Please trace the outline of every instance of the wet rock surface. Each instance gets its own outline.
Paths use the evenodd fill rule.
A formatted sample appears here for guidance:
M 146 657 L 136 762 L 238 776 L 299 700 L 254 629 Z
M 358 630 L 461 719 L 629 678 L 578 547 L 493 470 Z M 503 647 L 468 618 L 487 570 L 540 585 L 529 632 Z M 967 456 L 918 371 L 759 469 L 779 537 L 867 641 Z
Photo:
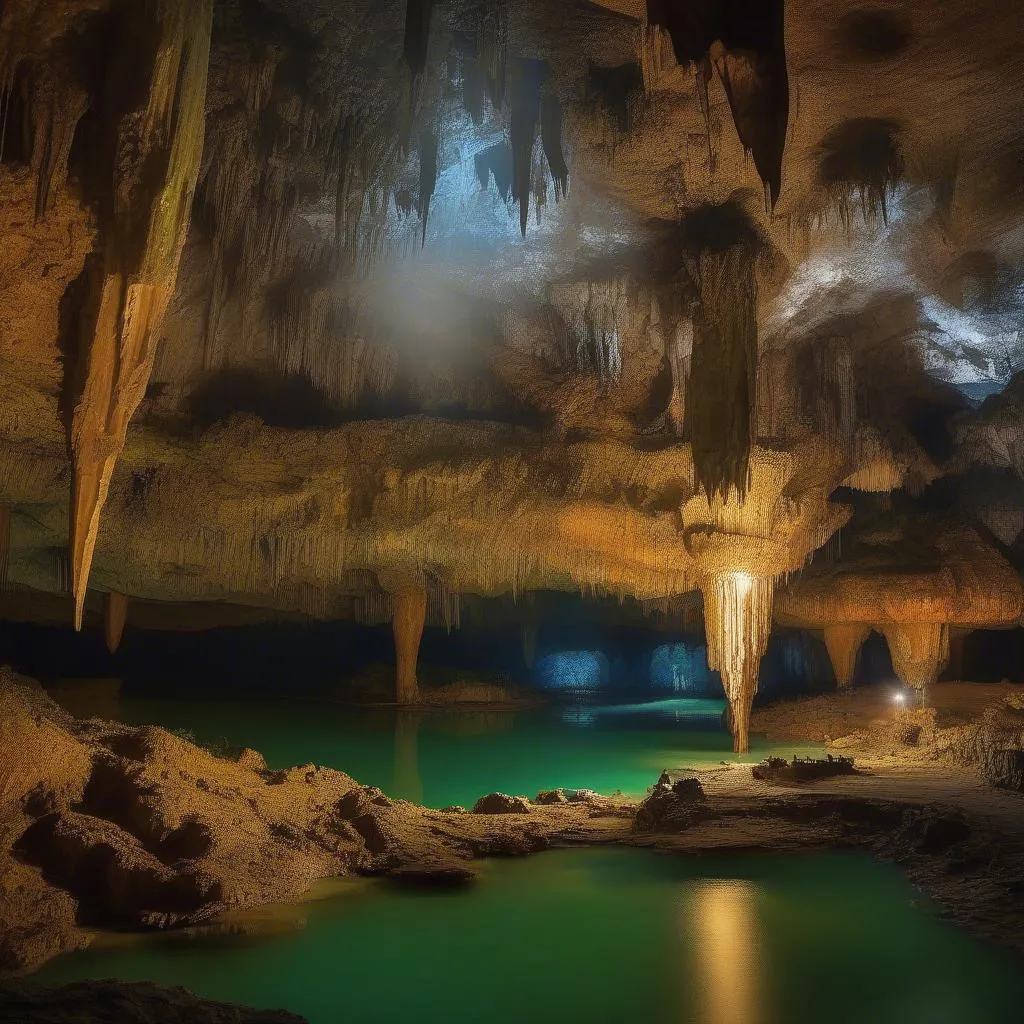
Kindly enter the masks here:
M 27 970 L 62 952 L 80 948 L 88 939 L 87 927 L 115 927 L 145 930 L 204 924 L 224 911 L 301 898 L 318 879 L 358 875 L 389 876 L 406 885 L 461 885 L 475 877 L 468 863 L 480 855 L 522 855 L 560 842 L 607 838 L 609 832 L 624 832 L 625 820 L 614 816 L 626 802 L 611 800 L 532 809 L 525 798 L 491 795 L 479 814 L 435 811 L 391 798 L 375 787 L 362 786 L 342 772 L 309 764 L 270 774 L 252 753 L 240 760 L 222 758 L 162 729 L 73 719 L 52 702 L 37 683 L 4 670 L 0 672 L 1 729 L 5 748 L 17 752 L 0 766 L 0 973 Z

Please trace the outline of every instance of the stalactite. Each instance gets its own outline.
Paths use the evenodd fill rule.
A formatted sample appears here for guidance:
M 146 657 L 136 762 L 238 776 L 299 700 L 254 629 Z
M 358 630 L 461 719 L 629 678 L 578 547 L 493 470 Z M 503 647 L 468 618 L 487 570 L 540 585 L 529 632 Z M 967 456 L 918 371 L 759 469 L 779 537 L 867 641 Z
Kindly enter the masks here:
M 422 226 L 421 245 L 425 246 L 430 204 L 435 190 L 438 176 L 438 162 L 440 142 L 440 133 L 439 121 L 436 115 L 431 117 L 421 131 L 419 138 L 419 210 Z
M 758 578 L 738 572 L 718 576 L 702 586 L 704 598 L 704 615 L 708 646 L 708 665 L 720 673 L 730 709 L 735 752 L 746 753 L 749 749 L 749 723 L 752 704 L 757 691 L 760 661 L 767 648 L 772 624 L 774 582 L 772 578 Z
M 840 688 L 848 687 L 853 678 L 860 649 L 871 630 L 869 625 L 855 623 L 825 625 L 823 632 L 824 641 L 830 657 L 837 682 Z
M 938 675 L 949 661 L 949 628 L 947 624 L 936 622 L 919 623 L 886 623 L 877 627 L 886 637 L 895 672 L 905 685 L 926 692 L 930 686 L 936 682 Z
M 905 166 L 900 136 L 900 127 L 895 121 L 878 118 L 858 118 L 840 123 L 824 137 L 818 151 L 818 182 L 829 195 L 841 222 L 849 229 L 850 223 L 849 203 L 852 192 L 858 192 L 865 222 L 880 211 L 884 223 L 888 223 L 888 194 L 904 176 Z
M 128 597 L 122 593 L 116 592 L 107 592 L 104 596 L 104 635 L 107 648 L 111 654 L 115 654 L 120 646 L 127 617 L 128 605 Z
M 485 75 L 489 94 L 495 111 L 500 111 L 503 107 L 506 91 L 508 56 L 508 13 L 506 7 L 507 0 L 490 0 L 484 7 L 479 21 L 477 37 L 477 50 L 479 63 Z
M 478 41 L 475 36 L 469 37 L 461 33 L 453 32 L 453 44 L 458 54 L 462 85 L 462 104 L 476 126 L 482 125 L 484 114 L 484 99 L 487 86 L 486 74 L 479 59 L 478 50 Z
M 562 133 L 562 106 L 550 77 L 542 99 L 541 110 L 541 138 L 545 155 L 554 184 L 556 202 L 568 195 L 569 171 L 563 152 Z
M 414 704 L 420 701 L 417 677 L 417 658 L 427 610 L 427 591 L 421 587 L 404 586 L 393 595 L 393 630 L 396 658 L 396 699 L 398 704 Z
M 491 146 L 477 153 L 474 158 L 475 170 L 482 189 L 487 189 L 492 175 L 499 195 L 507 202 L 511 198 L 513 182 L 513 160 L 511 147 L 502 142 Z
M 541 111 L 541 88 L 544 77 L 548 74 L 547 65 L 544 61 L 521 60 L 516 63 L 512 78 L 511 99 L 510 134 L 513 162 L 512 199 L 519 204 L 521 233 L 525 238 L 528 219 L 533 163 L 533 151 L 536 140 Z
M 672 390 L 668 411 L 668 417 L 673 433 L 678 437 L 683 435 L 685 426 L 686 396 L 690 374 L 694 334 L 692 321 L 685 319 L 667 331 L 666 357 L 668 361 L 672 380 Z
M 790 95 L 785 42 L 785 0 L 647 0 L 647 16 L 650 26 L 660 26 L 670 34 L 678 63 L 697 67 L 698 94 L 710 78 L 709 54 L 723 82 L 739 138 L 751 155 L 773 206 L 781 190 L 782 165 L 789 120 Z M 706 105 L 706 91 L 701 102 Z
M 37 77 L 31 91 L 33 132 L 32 167 L 37 179 L 35 218 L 37 223 L 45 219 L 49 208 L 55 181 L 63 182 L 67 175 L 68 159 L 76 128 L 88 105 L 88 98 L 84 90 L 57 66 Z
M 429 48 L 431 25 L 435 0 L 407 0 L 404 46 L 403 50 L 406 63 L 414 82 L 422 75 L 426 66 Z
M 757 339 L 755 257 L 751 247 L 741 242 L 723 251 L 702 250 L 697 257 L 694 275 L 699 298 L 694 308 L 694 333 L 686 412 L 697 480 L 710 497 L 735 491 L 742 497 L 747 491 L 756 406 Z
M 817 419 L 820 431 L 849 455 L 852 451 L 856 429 L 856 387 L 849 348 L 839 339 L 833 339 L 829 345 L 814 346 L 815 372 L 815 397 L 817 408 Z
M 127 52 L 108 71 L 112 145 L 108 155 L 115 170 L 112 193 L 101 221 L 101 248 L 94 272 L 77 363 L 72 372 L 81 384 L 70 427 L 70 447 L 73 465 L 70 526 L 72 579 L 76 626 L 80 627 L 101 514 L 116 462 L 125 442 L 129 420 L 144 396 L 164 315 L 173 294 L 202 154 L 212 9 L 212 0 L 163 0 L 158 4 L 133 6 L 123 12 L 125 33 L 158 40 L 140 105 L 120 110 L 133 92 L 124 92 L 117 79 L 122 75 L 139 76 L 139 53 Z

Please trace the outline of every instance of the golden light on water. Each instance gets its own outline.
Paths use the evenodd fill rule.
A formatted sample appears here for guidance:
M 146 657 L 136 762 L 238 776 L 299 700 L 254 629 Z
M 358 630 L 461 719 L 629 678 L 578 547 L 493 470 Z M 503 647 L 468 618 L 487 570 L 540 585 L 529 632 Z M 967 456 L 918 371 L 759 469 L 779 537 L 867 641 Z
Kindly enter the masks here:
M 698 883 L 691 900 L 693 951 L 696 960 L 695 971 L 702 1011 L 701 1024 L 762 1024 L 761 976 L 756 907 L 756 887 L 748 882 L 736 880 L 715 880 Z

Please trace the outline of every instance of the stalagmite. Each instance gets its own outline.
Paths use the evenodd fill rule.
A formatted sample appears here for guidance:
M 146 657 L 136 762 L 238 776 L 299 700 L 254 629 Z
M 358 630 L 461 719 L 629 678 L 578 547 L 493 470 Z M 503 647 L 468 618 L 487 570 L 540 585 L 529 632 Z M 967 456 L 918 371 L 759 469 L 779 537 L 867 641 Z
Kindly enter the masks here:
M 70 525 L 71 565 L 76 627 L 80 629 L 89 575 L 99 530 L 99 521 L 117 459 L 125 443 L 129 420 L 143 398 L 152 368 L 161 324 L 173 293 L 202 154 L 212 9 L 212 0 L 163 0 L 159 3 L 134 5 L 124 11 L 126 37 L 157 38 L 145 88 L 132 90 L 119 80 L 124 76 L 138 81 L 140 54 L 134 49 L 108 68 L 107 94 L 113 133 L 107 155 L 113 169 L 113 190 L 101 213 L 100 250 L 92 270 L 77 362 L 70 372 L 78 398 L 71 418 L 70 447 L 73 466 Z
M 829 654 L 838 684 L 840 688 L 847 687 L 852 681 L 860 648 L 870 631 L 870 626 L 856 623 L 827 625 L 823 631 L 825 644 Z
M 735 752 L 746 753 L 749 749 L 749 725 L 752 703 L 757 690 L 760 661 L 766 650 L 771 630 L 774 587 L 774 579 L 758 578 L 742 572 L 719 575 L 703 587 L 709 666 L 720 672 L 729 707 Z
M 427 610 L 427 593 L 425 588 L 407 584 L 393 594 L 393 630 L 396 659 L 396 699 L 398 704 L 414 704 L 419 702 L 419 691 L 417 677 L 417 658 Z
M 949 660 L 949 627 L 945 623 L 927 622 L 923 623 L 887 623 L 879 627 L 887 639 L 894 670 L 904 684 L 922 691 L 925 700 L 929 689 Z
M 128 608 L 128 597 L 120 592 L 107 592 L 104 597 L 104 633 L 105 641 L 108 651 L 112 654 L 116 653 L 120 646 L 126 621 Z

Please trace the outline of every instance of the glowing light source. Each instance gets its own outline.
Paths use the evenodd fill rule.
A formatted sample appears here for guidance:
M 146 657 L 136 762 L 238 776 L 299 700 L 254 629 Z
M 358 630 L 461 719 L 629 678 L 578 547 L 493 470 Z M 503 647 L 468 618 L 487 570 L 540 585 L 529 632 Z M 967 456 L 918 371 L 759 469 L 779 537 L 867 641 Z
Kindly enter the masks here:
M 906 694 L 902 691 L 898 691 L 894 693 L 892 699 L 894 704 L 901 706 L 906 703 Z

